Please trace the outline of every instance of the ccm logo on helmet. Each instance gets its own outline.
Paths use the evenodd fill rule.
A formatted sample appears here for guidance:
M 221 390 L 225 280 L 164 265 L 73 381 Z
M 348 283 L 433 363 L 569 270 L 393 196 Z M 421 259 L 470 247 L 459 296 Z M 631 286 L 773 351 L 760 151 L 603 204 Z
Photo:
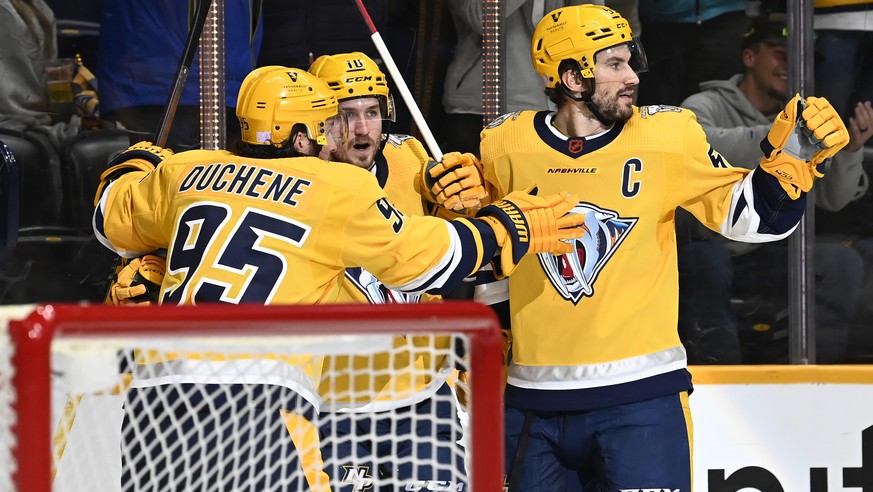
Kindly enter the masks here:
M 372 80 L 374 78 L 371 76 L 360 76 L 356 77 L 349 77 L 344 80 L 344 82 L 348 84 L 349 83 L 368 81 Z

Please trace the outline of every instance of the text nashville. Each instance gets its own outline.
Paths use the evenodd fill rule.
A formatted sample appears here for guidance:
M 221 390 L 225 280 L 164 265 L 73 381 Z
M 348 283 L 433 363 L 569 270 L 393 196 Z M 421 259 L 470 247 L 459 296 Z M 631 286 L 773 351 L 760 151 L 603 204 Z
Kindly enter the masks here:
M 547 170 L 547 174 L 593 174 L 597 173 L 597 168 L 551 168 Z

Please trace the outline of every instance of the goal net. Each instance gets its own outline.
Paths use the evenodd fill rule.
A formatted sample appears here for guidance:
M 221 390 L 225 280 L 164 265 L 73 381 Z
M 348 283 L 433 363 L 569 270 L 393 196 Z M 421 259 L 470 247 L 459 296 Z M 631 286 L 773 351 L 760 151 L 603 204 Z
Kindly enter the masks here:
M 502 337 L 496 320 L 488 308 L 469 301 L 426 304 L 293 306 L 128 307 L 49 305 L 26 309 L 4 308 L 0 336 L 0 482 L 13 484 L 13 491 L 387 491 L 391 490 L 502 491 Z

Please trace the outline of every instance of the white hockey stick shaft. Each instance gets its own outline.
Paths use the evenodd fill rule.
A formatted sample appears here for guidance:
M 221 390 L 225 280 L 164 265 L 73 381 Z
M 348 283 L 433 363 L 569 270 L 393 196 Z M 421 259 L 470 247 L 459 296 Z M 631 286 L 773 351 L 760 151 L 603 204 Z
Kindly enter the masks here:
M 361 0 L 354 0 L 360 13 L 371 32 L 371 38 L 377 50 L 381 56 L 410 113 L 426 144 L 434 160 L 438 162 L 442 160 L 443 154 L 436 141 L 420 110 L 384 42 L 381 37 Z

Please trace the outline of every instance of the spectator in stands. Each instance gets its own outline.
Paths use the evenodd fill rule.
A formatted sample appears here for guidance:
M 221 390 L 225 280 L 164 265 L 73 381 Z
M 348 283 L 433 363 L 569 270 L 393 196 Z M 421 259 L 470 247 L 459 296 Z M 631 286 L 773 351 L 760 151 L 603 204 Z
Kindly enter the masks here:
M 746 12 L 748 0 L 647 0 L 639 3 L 639 14 L 642 27 L 642 39 L 649 62 L 649 72 L 642 74 L 638 99 L 639 104 L 661 104 L 678 105 L 686 97 L 697 91 L 700 83 L 707 80 L 726 79 L 740 70 L 735 55 L 740 49 L 744 30 L 749 21 Z
M 53 10 L 42 0 L 0 0 L 0 71 L 3 75 L 0 81 L 0 128 L 17 131 L 36 130 L 46 135 L 58 150 L 65 141 L 77 134 L 81 127 L 81 116 L 96 118 L 96 94 L 91 86 L 93 78 L 87 70 L 74 60 L 62 60 L 68 64 L 63 68 L 67 79 L 59 82 L 66 83 L 59 97 L 65 98 L 70 114 L 57 114 L 50 97 L 47 71 L 58 65 L 56 24 Z
M 105 119 L 118 122 L 120 126 L 138 134 L 139 140 L 152 138 L 163 115 L 188 36 L 189 28 L 195 12 L 195 3 L 170 0 L 105 0 L 101 19 L 99 76 L 101 92 L 101 111 Z M 225 66 L 227 118 L 227 136 L 239 134 L 239 124 L 233 112 L 242 80 L 255 66 L 261 43 L 260 17 L 251 0 L 226 0 L 225 5 Z M 165 146 L 177 151 L 200 147 L 200 73 L 198 56 L 192 66 Z
M 477 0 L 450 0 L 448 4 L 457 36 L 453 58 L 448 67 L 444 86 L 443 105 L 446 115 L 446 147 L 479 155 L 479 133 L 483 127 L 483 59 L 482 52 L 483 22 L 481 2 Z M 512 75 L 506 78 L 506 113 L 528 109 L 549 109 L 549 100 L 545 94 L 540 76 L 535 72 L 530 62 L 529 47 L 534 28 L 544 14 L 560 7 L 588 2 L 561 0 L 518 0 L 504 3 L 502 12 L 505 49 L 505 72 Z
M 30 2 L 14 2 L 10 0 L 1 0 L 0 5 L 0 63 L 2 67 L 3 76 L 0 82 L 0 127 L 18 129 L 51 123 L 51 117 L 49 113 L 47 88 L 44 70 L 47 61 L 57 58 L 56 38 L 54 14 L 43 0 L 34 0 Z
M 686 239 L 679 251 L 680 283 L 680 330 L 689 349 L 689 360 L 693 363 L 739 363 L 741 359 L 735 315 L 730 300 L 740 291 L 751 289 L 762 295 L 784 291 L 787 284 L 787 244 L 759 245 L 724 241 L 686 216 L 686 221 L 679 226 L 679 239 Z M 713 147 L 731 163 L 744 164 L 760 152 L 758 144 L 766 135 L 774 119 L 789 97 L 785 24 L 760 18 L 752 23 L 742 41 L 742 60 L 745 71 L 726 80 L 714 80 L 701 84 L 701 91 L 682 102 L 682 106 L 694 111 Z M 850 320 L 858 300 L 861 277 L 861 259 L 853 249 L 838 243 L 818 243 L 813 251 L 818 281 L 816 318 L 817 362 L 844 362 Z M 861 126 L 873 128 L 873 111 L 867 105 L 858 108 L 850 122 L 851 142 L 833 158 L 821 183 L 816 186 L 816 205 L 827 210 L 838 210 L 864 193 L 867 187 L 867 177 L 862 167 L 862 145 L 873 134 L 873 130 L 861 131 Z

